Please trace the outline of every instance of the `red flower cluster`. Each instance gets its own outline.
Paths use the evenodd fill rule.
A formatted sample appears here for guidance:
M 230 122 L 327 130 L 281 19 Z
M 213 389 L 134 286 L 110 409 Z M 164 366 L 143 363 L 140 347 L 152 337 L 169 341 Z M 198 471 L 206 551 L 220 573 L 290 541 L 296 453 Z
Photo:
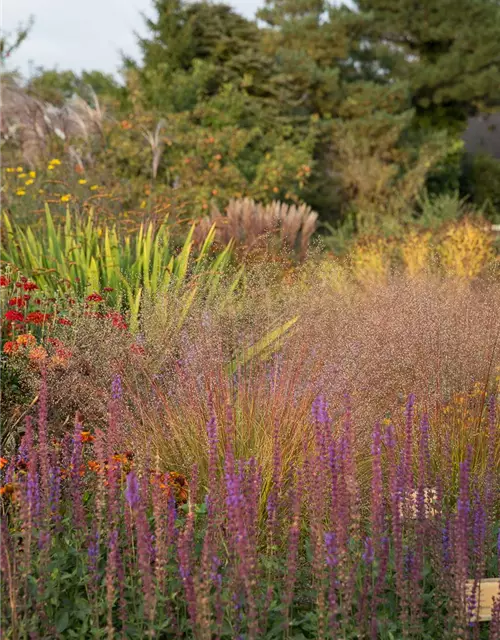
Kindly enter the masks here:
M 28 300 L 29 300 L 29 296 L 28 295 L 26 300 L 26 297 L 17 297 L 9 299 L 8 304 L 9 306 L 13 306 L 22 307 L 26 305 Z
M 23 322 L 25 319 L 24 314 L 19 311 L 12 310 L 8 310 L 5 314 L 4 317 L 7 321 L 14 322 Z
M 128 327 L 123 317 L 120 313 L 114 311 L 106 314 L 106 318 L 111 320 L 112 324 L 115 328 L 126 330 Z
M 98 303 L 103 301 L 105 299 L 97 293 L 93 293 L 86 297 L 86 301 L 89 302 L 94 302 Z
M 5 287 L 9 285 L 10 284 L 10 280 L 7 276 L 1 275 L 0 276 L 0 285 L 1 287 Z
M 37 325 L 41 325 L 50 320 L 52 314 L 44 313 L 39 311 L 35 311 L 30 313 L 26 317 L 26 322 Z
M 72 323 L 69 319 L 63 317 L 59 317 L 57 321 L 58 324 L 63 325 L 69 326 L 73 324 Z

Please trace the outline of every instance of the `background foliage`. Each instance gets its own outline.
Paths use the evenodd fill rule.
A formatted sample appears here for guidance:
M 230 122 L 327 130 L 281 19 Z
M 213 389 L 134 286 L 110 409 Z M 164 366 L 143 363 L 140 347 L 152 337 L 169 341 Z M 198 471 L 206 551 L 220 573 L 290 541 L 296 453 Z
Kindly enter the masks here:
M 432 197 L 459 193 L 495 221 L 498 208 L 499 161 L 489 156 L 472 159 L 465 154 L 461 138 L 469 117 L 482 111 L 499 109 L 500 9 L 492 0 L 461 0 L 458 4 L 431 0 L 422 3 L 398 2 L 396 10 L 384 0 L 364 0 L 341 7 L 318 0 L 268 0 L 258 14 L 259 22 L 248 20 L 225 4 L 176 0 L 154 0 L 153 17 L 147 20 L 148 35 L 139 41 L 141 52 L 139 61 L 125 56 L 120 80 L 95 70 L 77 74 L 71 70 L 37 69 L 27 81 L 10 74 L 2 136 L 4 164 L 40 171 L 53 157 L 61 158 L 66 179 L 74 169 L 121 200 L 119 209 L 113 209 L 113 217 L 127 210 L 169 208 L 179 218 L 203 217 L 215 206 L 222 210 L 232 198 L 250 197 L 266 203 L 276 199 L 291 203 L 305 202 L 318 212 L 321 220 L 337 227 L 352 217 L 355 230 L 374 232 L 387 222 L 421 215 L 417 200 L 425 190 Z M 2 40 L 2 50 L 11 53 L 29 34 L 29 24 L 15 37 Z M 50 102 L 53 125 L 41 134 L 36 112 L 46 112 Z M 73 101 L 79 93 L 88 111 Z M 10 100 L 14 102 L 13 117 L 8 116 Z M 76 110 L 81 126 L 70 115 Z M 62 126 L 65 117 L 73 126 Z

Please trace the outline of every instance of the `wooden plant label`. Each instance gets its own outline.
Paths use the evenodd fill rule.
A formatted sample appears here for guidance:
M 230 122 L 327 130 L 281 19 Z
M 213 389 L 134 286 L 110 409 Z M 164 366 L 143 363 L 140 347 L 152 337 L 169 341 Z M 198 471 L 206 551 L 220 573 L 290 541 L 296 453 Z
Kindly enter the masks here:
M 477 620 L 480 622 L 492 620 L 492 614 L 493 600 L 499 597 L 500 591 L 500 579 L 496 578 L 480 579 L 478 583 L 479 599 L 479 607 L 476 608 L 477 616 Z M 466 594 L 468 597 L 473 593 L 474 585 L 474 580 L 468 580 L 466 584 Z
M 436 507 L 437 501 L 437 492 L 435 488 L 429 487 L 424 489 L 424 512 L 425 518 L 430 518 L 437 515 L 437 511 Z M 405 511 L 405 505 L 411 519 L 418 519 L 418 491 L 415 490 L 411 492 L 406 501 L 400 504 L 400 514 L 403 519 Z

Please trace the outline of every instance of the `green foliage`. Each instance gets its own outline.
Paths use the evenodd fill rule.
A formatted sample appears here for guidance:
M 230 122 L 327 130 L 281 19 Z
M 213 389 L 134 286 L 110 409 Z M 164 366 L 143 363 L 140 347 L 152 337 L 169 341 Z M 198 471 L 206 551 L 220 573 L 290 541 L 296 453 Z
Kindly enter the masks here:
M 63 70 L 38 68 L 28 81 L 26 88 L 29 94 L 57 106 L 61 106 L 76 94 L 83 97 L 87 96 L 89 87 L 93 90 L 98 97 L 119 100 L 123 93 L 123 89 L 111 75 L 98 71 L 84 71 L 79 75 L 70 70 Z
M 460 198 L 458 192 L 433 197 L 426 192 L 418 199 L 418 216 L 416 221 L 419 226 L 425 229 L 435 231 L 441 227 L 461 219 L 466 213 L 465 200 Z
M 448 152 L 444 156 L 434 167 L 427 177 L 426 182 L 426 188 L 429 193 L 439 195 L 452 194 L 459 191 L 462 172 L 463 170 L 464 148 L 464 144 L 461 139 L 457 139 L 451 142 Z
M 352 83 L 348 86 L 346 98 L 339 108 L 339 117 L 333 124 L 333 142 L 335 150 L 334 167 L 342 176 L 343 187 L 349 207 L 356 211 L 358 227 L 375 228 L 383 217 L 401 218 L 402 214 L 411 208 L 423 186 L 430 169 L 443 154 L 443 136 L 432 136 L 417 149 L 412 143 L 409 133 L 414 113 L 410 107 L 407 86 L 403 83 L 396 83 L 389 88 L 374 82 L 364 81 Z
M 349 21 L 350 33 L 358 37 L 361 30 L 363 40 L 371 55 L 365 65 L 376 69 L 383 81 L 408 80 L 418 125 L 426 129 L 447 129 L 451 134 L 463 131 L 468 116 L 476 110 L 497 104 L 500 97 L 500 10 L 497 2 L 490 0 L 427 0 L 417 3 L 412 0 L 402 0 L 395 3 L 384 0 L 358 0 Z
M 471 194 L 472 201 L 478 206 L 482 208 L 489 217 L 495 222 L 500 221 L 500 161 L 487 154 L 479 154 L 471 158 L 468 158 L 465 164 L 465 172 L 464 181 L 467 193 Z
M 74 93 L 80 93 L 92 108 L 87 115 L 81 105 L 76 110 L 78 118 L 64 124 L 73 131 L 63 145 L 54 125 L 35 154 L 33 142 L 19 133 L 39 126 L 27 119 L 4 144 L 5 158 L 22 152 L 30 169 L 47 150 L 76 160 L 121 202 L 125 210 L 166 208 L 182 218 L 206 215 L 213 205 L 222 210 L 231 198 L 249 197 L 268 202 L 273 199 L 311 205 L 324 221 L 337 225 L 354 212 L 357 228 L 400 225 L 414 211 L 416 200 L 424 189 L 432 196 L 455 193 L 459 189 L 476 203 L 486 202 L 492 217 L 498 202 L 495 166 L 482 173 L 465 163 L 461 138 L 468 117 L 480 111 L 499 107 L 500 13 L 495 0 L 426 0 L 422 3 L 403 0 L 395 6 L 386 0 L 360 0 L 351 7 L 330 5 L 322 0 L 267 0 L 257 15 L 261 22 L 246 19 L 226 4 L 180 0 L 153 0 L 153 17 L 145 18 L 148 34 L 139 39 L 140 60 L 124 57 L 123 86 L 99 71 L 81 72 L 39 69 L 24 87 L 28 94 L 62 107 Z M 74 123 L 85 119 L 83 134 Z M 94 105 L 93 92 L 99 97 L 99 106 Z
M 172 289 L 179 293 L 189 275 L 195 276 L 195 283 L 186 296 L 186 305 L 179 321 L 183 321 L 196 294 L 215 295 L 222 274 L 229 265 L 231 254 L 231 244 L 210 260 L 210 254 L 216 231 L 212 229 L 195 256 L 192 237 L 194 230 L 192 226 L 179 252 L 175 253 L 167 220 L 157 228 L 151 223 L 141 226 L 134 236 L 120 237 L 115 227 L 100 227 L 95 225 L 91 213 L 85 223 L 72 218 L 68 209 L 65 225 L 56 227 L 47 206 L 46 211 L 46 228 L 43 236 L 36 235 L 30 227 L 23 228 L 4 216 L 5 241 L 2 245 L 2 260 L 13 265 L 35 281 L 41 289 L 63 297 L 71 289 L 80 299 L 89 294 L 111 288 L 109 303 L 118 309 L 128 308 L 132 331 L 137 328 L 143 293 L 149 296 Z M 235 286 L 241 273 L 236 276 Z

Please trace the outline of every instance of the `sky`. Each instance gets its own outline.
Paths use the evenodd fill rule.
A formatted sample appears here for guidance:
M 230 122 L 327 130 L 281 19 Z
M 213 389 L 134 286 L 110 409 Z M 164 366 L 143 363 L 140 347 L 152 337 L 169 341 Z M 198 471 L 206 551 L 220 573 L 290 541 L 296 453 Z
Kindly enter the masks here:
M 40 66 L 62 70 L 70 69 L 76 72 L 84 70 L 98 70 L 115 74 L 120 66 L 120 50 L 137 59 L 139 54 L 134 31 L 142 35 L 146 33 L 141 12 L 152 15 L 152 0 L 0 0 L 0 27 L 3 33 L 14 32 L 19 23 L 26 23 L 30 15 L 34 15 L 35 23 L 29 36 L 9 61 L 6 67 L 19 69 L 24 76 L 28 76 L 31 70 Z M 262 0 L 228 0 L 229 4 L 246 17 L 253 17 Z

